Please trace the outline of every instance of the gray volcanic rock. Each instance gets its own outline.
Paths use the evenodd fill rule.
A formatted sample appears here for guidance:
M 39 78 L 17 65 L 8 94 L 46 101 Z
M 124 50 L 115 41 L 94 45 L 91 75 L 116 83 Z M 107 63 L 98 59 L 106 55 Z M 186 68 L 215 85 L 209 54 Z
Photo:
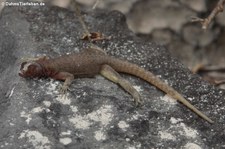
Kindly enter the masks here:
M 46 6 L 8 6 L 3 9 L 0 20 L 0 98 L 0 147 L 5 149 L 18 148 L 79 148 L 115 148 L 120 149 L 129 148 L 218 148 L 224 145 L 224 137 L 225 91 L 216 88 L 201 80 L 199 76 L 191 74 L 191 72 L 175 59 L 169 55 L 168 51 L 163 47 L 136 37 L 126 26 L 126 18 L 120 13 L 115 11 L 111 12 L 96 10 L 92 12 L 82 12 L 84 19 L 91 31 L 97 31 L 111 37 L 111 40 L 99 41 L 95 43 L 106 51 L 110 55 L 129 60 L 152 72 L 179 91 L 194 105 L 215 121 L 215 124 L 210 124 L 200 118 L 183 105 L 170 98 L 158 89 L 140 79 L 127 75 L 122 75 L 138 89 L 144 102 L 143 107 L 135 107 L 131 96 L 118 86 L 98 75 L 94 78 L 86 78 L 76 79 L 71 86 L 67 96 L 62 97 L 58 91 L 62 82 L 49 79 L 25 79 L 18 76 L 18 72 L 22 58 L 33 57 L 45 55 L 56 56 L 67 53 L 78 52 L 89 45 L 86 41 L 80 40 L 83 30 L 74 12 L 62 8 Z
M 188 22 L 190 21 L 187 19 L 191 17 L 189 16 L 196 16 L 196 12 L 185 6 L 180 4 L 180 1 L 176 0 L 139 0 L 134 4 L 129 13 L 127 16 L 128 20 L 127 22 L 129 25 L 130 29 L 137 33 L 151 33 L 154 29 L 165 28 L 169 28 L 175 31 L 176 32 L 180 32 L 182 26 Z

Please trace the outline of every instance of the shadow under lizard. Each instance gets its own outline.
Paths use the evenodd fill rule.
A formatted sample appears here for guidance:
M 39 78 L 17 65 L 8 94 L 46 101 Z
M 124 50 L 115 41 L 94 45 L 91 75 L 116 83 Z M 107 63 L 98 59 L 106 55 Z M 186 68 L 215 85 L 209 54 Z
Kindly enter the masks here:
M 64 81 L 61 92 L 66 92 L 67 89 L 74 79 L 74 78 L 88 76 L 88 77 L 93 76 L 100 74 L 106 78 L 118 84 L 129 93 L 133 96 L 135 103 L 137 104 L 141 103 L 140 95 L 136 89 L 126 80 L 121 77 L 118 72 L 129 74 L 140 78 L 155 86 L 164 92 L 176 99 L 182 103 L 201 117 L 210 123 L 213 123 L 213 121 L 200 111 L 197 109 L 189 102 L 179 93 L 174 89 L 162 81 L 152 73 L 142 68 L 137 65 L 124 60 L 117 59 L 112 57 L 105 54 L 101 51 L 94 49 L 88 48 L 90 49 L 84 49 L 83 52 L 66 55 L 55 58 L 42 57 L 35 60 L 27 61 L 22 63 L 19 74 L 22 77 L 27 78 L 31 78 L 50 77 L 54 79 Z

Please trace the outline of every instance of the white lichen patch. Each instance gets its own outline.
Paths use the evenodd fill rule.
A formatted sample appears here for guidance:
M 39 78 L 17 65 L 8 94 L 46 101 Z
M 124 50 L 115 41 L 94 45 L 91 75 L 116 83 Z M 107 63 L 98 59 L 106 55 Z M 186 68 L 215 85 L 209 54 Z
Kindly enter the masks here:
M 159 133 L 161 139 L 167 140 L 171 140 L 175 141 L 176 140 L 176 136 L 173 135 L 165 131 L 161 131 L 157 132 Z
M 94 111 L 93 112 L 88 114 L 88 117 L 92 120 L 98 122 L 100 122 L 103 127 L 104 125 L 104 127 L 108 125 L 112 119 L 113 118 L 112 107 L 111 105 L 104 105 L 104 106 L 99 108 L 98 110 Z
M 50 107 L 51 106 L 51 102 L 49 101 L 43 101 L 43 103 L 46 107 Z
M 90 117 L 78 115 L 74 115 L 71 119 L 70 117 L 69 120 L 73 125 L 74 123 L 74 127 L 80 129 L 89 129 L 90 125 L 92 124 L 89 118 Z
M 183 121 L 182 119 L 178 118 L 171 117 L 170 120 L 170 121 L 172 124 L 176 124 Z
M 27 112 L 23 111 L 20 113 L 20 117 L 26 118 L 26 120 L 25 120 L 28 125 L 32 119 L 32 117 L 30 113 L 25 113 Z
M 60 136 L 71 135 L 72 131 L 71 133 L 71 130 L 67 130 L 67 131 L 62 132 L 61 131 Z
M 162 129 L 158 131 L 158 135 L 161 140 L 170 140 L 175 141 L 179 138 L 182 137 L 182 138 L 186 138 L 188 140 L 200 140 L 200 137 L 198 131 L 194 129 L 185 125 L 184 123 L 180 122 L 178 123 L 176 123 L 172 125 L 168 128 L 166 129 Z
M 27 112 L 23 111 L 20 113 L 20 117 L 26 118 L 26 120 L 25 120 L 28 125 L 32 119 L 32 117 L 36 114 L 34 113 L 39 113 L 43 111 L 44 108 L 40 107 L 36 107 L 31 110 L 32 111 Z
M 10 122 L 9 125 L 11 126 L 15 126 L 15 124 Z
M 65 95 L 58 95 L 56 98 L 56 100 L 62 104 L 66 105 L 70 105 L 71 104 L 71 100 L 68 96 L 68 94 L 63 94 Z
M 140 93 L 142 91 L 142 87 L 140 86 L 136 86 L 138 85 L 134 86 L 133 87 Z
M 135 114 L 134 113 L 130 119 L 132 120 L 136 120 L 140 118 L 141 117 L 143 116 L 139 113 L 137 111 Z
M 194 98 L 188 97 L 190 98 L 186 98 L 190 101 L 192 101 L 196 98 L 192 97 Z
M 72 139 L 68 137 L 64 137 L 66 138 L 61 138 L 60 137 L 59 142 L 65 145 L 67 145 L 71 143 L 72 141 Z
M 95 135 L 94 136 L 97 141 L 102 141 L 106 139 L 106 136 L 102 130 L 98 130 L 100 131 L 95 131 Z
M 190 138 L 195 138 L 199 135 L 198 134 L 197 130 L 191 128 L 187 126 L 183 123 L 180 123 L 178 126 L 182 129 L 179 131 L 181 135 L 183 135 Z
M 176 99 L 175 99 L 168 95 L 166 95 L 160 98 L 160 99 L 172 105 L 178 104 L 177 103 Z
M 39 113 L 43 111 L 45 109 L 41 107 L 37 107 L 35 108 L 34 108 L 30 111 L 33 113 Z
M 170 133 L 173 137 L 174 136 L 180 135 L 185 137 L 189 139 L 196 139 L 198 137 L 198 133 L 197 130 L 194 129 L 187 126 L 183 123 L 181 122 L 182 123 L 178 123 L 174 125 L 171 125 L 171 126 L 168 130 L 176 130 L 176 132 Z M 168 131 L 166 130 L 161 131 L 163 132 L 167 132 L 168 134 Z M 160 133 L 160 138 L 162 138 L 162 136 Z
M 71 110 L 75 113 L 78 112 L 78 108 L 75 106 L 70 106 Z
M 118 123 L 118 127 L 122 129 L 123 131 L 127 130 L 125 129 L 129 127 L 129 123 L 128 125 L 125 121 L 121 121 Z
M 53 94 L 54 95 L 59 94 L 59 89 L 58 85 L 59 87 L 59 82 L 58 81 L 54 81 L 52 78 L 50 82 L 45 85 L 47 86 L 43 86 L 43 88 L 46 92 L 48 94 L 52 95 Z
M 31 130 L 24 130 L 20 135 L 18 138 L 19 139 L 27 139 L 29 143 L 30 142 L 33 146 L 33 148 L 38 149 L 50 149 L 51 147 L 51 143 L 48 138 L 48 137 L 42 135 L 40 132 Z
M 59 142 L 65 145 L 67 145 L 71 143 L 72 142 L 72 138 L 68 136 L 70 136 L 72 132 L 71 130 L 66 130 L 68 131 L 64 131 L 60 133 L 60 137 Z
M 112 107 L 109 105 L 104 105 L 104 106 L 95 111 L 92 112 L 88 114 L 83 116 L 78 113 L 77 114 L 78 110 L 77 111 L 76 107 L 72 106 L 72 110 L 75 111 L 73 116 L 68 120 L 75 125 L 73 126 L 79 129 L 88 129 L 93 123 L 93 121 L 98 122 L 101 124 L 101 127 L 104 127 L 108 125 L 112 119 L 113 118 Z
M 184 147 L 184 149 L 202 149 L 200 146 L 194 143 L 187 143 Z

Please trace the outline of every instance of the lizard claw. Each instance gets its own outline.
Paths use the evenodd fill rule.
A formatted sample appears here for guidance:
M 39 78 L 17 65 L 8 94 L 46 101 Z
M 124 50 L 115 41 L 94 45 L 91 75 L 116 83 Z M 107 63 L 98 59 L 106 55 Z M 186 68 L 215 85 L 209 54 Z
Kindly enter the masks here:
M 69 86 L 65 86 L 63 85 L 60 89 L 59 91 L 61 95 L 62 93 L 63 95 L 67 93 L 68 87 Z
M 135 102 L 135 106 L 138 106 L 143 104 L 142 100 L 141 99 L 140 95 L 137 91 L 136 94 L 133 94 L 134 102 Z

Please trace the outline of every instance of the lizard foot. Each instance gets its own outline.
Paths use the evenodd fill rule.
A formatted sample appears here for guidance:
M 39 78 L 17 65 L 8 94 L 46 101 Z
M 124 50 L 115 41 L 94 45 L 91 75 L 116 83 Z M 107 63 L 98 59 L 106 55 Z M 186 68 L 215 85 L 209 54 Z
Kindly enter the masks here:
M 137 92 L 136 92 L 132 94 L 134 100 L 135 106 L 139 106 L 143 104 L 142 100 L 141 99 L 140 94 Z
M 66 94 L 68 90 L 68 86 L 63 85 L 62 87 L 61 85 L 60 91 L 59 89 L 60 94 L 65 95 Z

